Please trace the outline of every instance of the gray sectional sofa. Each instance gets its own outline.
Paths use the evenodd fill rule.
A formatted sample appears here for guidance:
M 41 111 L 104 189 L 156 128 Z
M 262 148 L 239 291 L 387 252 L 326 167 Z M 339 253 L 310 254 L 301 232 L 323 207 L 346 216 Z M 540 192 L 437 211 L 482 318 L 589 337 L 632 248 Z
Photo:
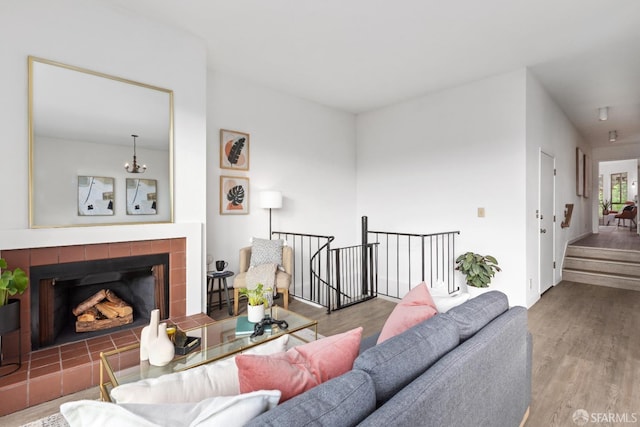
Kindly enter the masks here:
M 527 313 L 524 307 L 509 308 L 506 296 L 498 291 L 491 291 L 423 322 L 394 337 L 375 346 L 376 336 L 363 340 L 362 349 L 351 371 L 318 386 L 281 404 L 251 421 L 250 426 L 370 426 L 497 427 L 518 427 L 526 421 L 531 395 L 531 336 L 527 329 Z

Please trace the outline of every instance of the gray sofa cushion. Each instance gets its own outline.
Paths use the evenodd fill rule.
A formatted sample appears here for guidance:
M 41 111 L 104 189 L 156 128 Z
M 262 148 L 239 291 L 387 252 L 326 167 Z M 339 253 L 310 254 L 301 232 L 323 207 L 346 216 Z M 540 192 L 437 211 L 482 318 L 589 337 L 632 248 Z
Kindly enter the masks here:
M 402 426 L 441 427 L 445 426 L 474 427 L 519 426 L 530 401 L 530 368 L 528 364 L 530 348 L 527 337 L 527 311 L 522 307 L 515 307 L 493 321 L 471 338 L 443 357 L 421 376 L 400 391 L 381 407 L 362 422 L 359 426 Z
M 249 422 L 246 426 L 276 426 L 280 427 L 317 426 L 351 426 L 357 424 L 375 410 L 375 392 L 372 379 L 365 373 L 361 371 L 352 370 L 341 376 L 330 380 L 318 386 L 279 405 Z
M 471 337 L 491 321 L 509 309 L 508 300 L 504 293 L 497 291 L 491 291 L 469 300 L 463 304 L 456 307 L 441 315 L 449 317 L 455 321 L 460 331 L 460 340 L 463 341 Z
M 383 403 L 425 371 L 435 362 L 459 344 L 459 330 L 453 321 L 440 315 L 435 316 L 414 326 L 403 333 L 387 340 L 363 352 L 354 362 L 354 369 L 359 369 L 365 371 L 372 377 L 375 387 L 377 404 L 379 405 Z

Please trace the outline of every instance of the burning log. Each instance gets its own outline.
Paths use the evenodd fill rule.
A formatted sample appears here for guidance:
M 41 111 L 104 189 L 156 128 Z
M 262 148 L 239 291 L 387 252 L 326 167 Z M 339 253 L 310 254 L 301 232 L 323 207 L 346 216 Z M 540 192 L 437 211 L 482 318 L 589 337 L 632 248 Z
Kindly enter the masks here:
M 133 322 L 133 311 L 132 307 L 110 290 L 103 289 L 98 292 L 78 305 L 72 310 L 73 314 L 77 316 L 76 327 L 76 332 L 86 332 L 106 329 L 131 323 Z

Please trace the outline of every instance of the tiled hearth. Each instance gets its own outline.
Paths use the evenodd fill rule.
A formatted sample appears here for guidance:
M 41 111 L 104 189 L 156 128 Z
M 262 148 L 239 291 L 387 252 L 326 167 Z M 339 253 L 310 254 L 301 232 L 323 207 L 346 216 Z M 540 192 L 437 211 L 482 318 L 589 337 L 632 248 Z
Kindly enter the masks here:
M 138 342 L 141 327 L 120 331 L 94 338 L 31 352 L 30 299 L 28 291 L 21 296 L 21 317 L 22 367 L 16 372 L 0 378 L 0 416 L 97 385 L 99 381 L 99 353 Z M 190 328 L 211 322 L 210 318 L 204 314 L 186 316 L 186 242 L 184 238 L 155 240 L 13 250 L 2 250 L 2 256 L 12 268 L 19 267 L 28 272 L 30 266 L 34 266 L 162 253 L 170 253 L 169 290 L 169 318 L 182 329 Z M 17 354 L 17 333 L 4 337 L 3 350 L 6 362 L 12 362 Z M 7 367 L 0 367 L 0 374 L 4 372 Z

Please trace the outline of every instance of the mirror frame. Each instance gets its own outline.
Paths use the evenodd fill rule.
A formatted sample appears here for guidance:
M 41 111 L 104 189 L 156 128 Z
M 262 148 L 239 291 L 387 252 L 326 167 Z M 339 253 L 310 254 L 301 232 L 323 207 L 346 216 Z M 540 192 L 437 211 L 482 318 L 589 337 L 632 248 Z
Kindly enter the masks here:
M 168 89 L 131 80 L 59 62 L 33 56 L 28 56 L 28 121 L 29 143 L 29 180 L 28 187 L 29 209 L 29 228 L 47 228 L 80 227 L 115 225 L 125 225 L 159 223 L 174 223 L 174 101 L 173 91 Z M 72 224 L 35 224 L 34 218 L 35 208 L 34 193 L 34 156 L 35 146 L 34 117 L 34 63 L 45 64 L 116 81 L 166 93 L 169 97 L 169 133 L 168 137 L 169 147 L 169 175 L 169 220 L 153 221 L 116 221 L 100 223 Z

